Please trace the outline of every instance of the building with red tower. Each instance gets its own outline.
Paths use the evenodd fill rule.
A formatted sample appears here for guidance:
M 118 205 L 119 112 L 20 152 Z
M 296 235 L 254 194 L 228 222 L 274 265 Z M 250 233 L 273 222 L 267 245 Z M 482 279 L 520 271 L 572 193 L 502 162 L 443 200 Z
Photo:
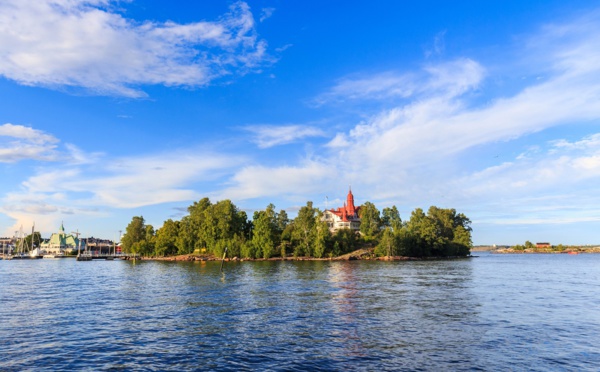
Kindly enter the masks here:
M 360 230 L 360 219 L 359 214 L 360 206 L 356 207 L 354 204 L 354 197 L 350 188 L 346 200 L 343 206 L 335 209 L 324 210 L 323 219 L 328 225 L 331 232 L 334 233 L 341 229 L 350 229 L 356 231 Z

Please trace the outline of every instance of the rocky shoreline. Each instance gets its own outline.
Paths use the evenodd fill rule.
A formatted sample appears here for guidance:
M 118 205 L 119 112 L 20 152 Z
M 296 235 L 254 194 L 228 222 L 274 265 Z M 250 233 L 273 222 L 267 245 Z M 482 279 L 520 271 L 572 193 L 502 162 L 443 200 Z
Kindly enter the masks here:
M 469 258 L 474 256 L 431 257 L 418 257 L 396 256 L 392 256 L 374 257 L 371 250 L 359 250 L 351 253 L 336 257 L 319 258 L 309 257 L 275 257 L 266 259 L 262 258 L 254 259 L 234 257 L 230 258 L 226 257 L 223 261 L 227 262 L 264 261 L 349 261 L 360 260 L 383 261 L 414 261 L 437 260 L 460 259 Z M 141 260 L 158 261 L 198 261 L 202 262 L 213 261 L 220 261 L 223 259 L 215 256 L 207 255 L 188 254 L 182 255 L 162 257 L 142 257 Z

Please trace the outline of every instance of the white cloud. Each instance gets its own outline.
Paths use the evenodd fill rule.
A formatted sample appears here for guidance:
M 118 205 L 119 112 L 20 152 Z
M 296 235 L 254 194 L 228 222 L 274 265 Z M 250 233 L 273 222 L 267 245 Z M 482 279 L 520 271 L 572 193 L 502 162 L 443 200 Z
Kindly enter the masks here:
M 221 155 L 208 153 L 195 153 L 191 151 L 166 154 L 160 154 L 143 157 L 106 160 L 100 158 L 93 168 L 76 166 L 52 170 L 41 171 L 23 183 L 28 193 L 42 193 L 49 194 L 78 193 L 83 196 L 79 197 L 75 194 L 71 200 L 79 200 L 85 205 L 101 205 L 117 208 L 130 208 L 176 201 L 190 200 L 199 195 L 190 186 L 196 182 L 217 177 L 220 171 L 236 164 L 241 160 Z
M 275 10 L 275 8 L 269 7 L 267 8 L 263 8 L 261 11 L 261 15 L 259 21 L 262 22 L 271 17 Z
M 556 148 L 551 153 L 561 150 L 575 150 L 596 149 L 600 149 L 600 133 L 587 136 L 581 140 L 574 142 L 570 142 L 564 139 L 554 140 L 556 141 L 551 141 L 551 145 Z
M 447 31 L 445 30 L 436 34 L 433 41 L 433 44 L 425 50 L 425 57 L 428 58 L 432 56 L 437 55 L 438 56 L 443 54 L 445 50 L 445 36 Z
M 508 198 L 519 194 L 520 198 L 527 195 L 538 195 L 552 189 L 557 195 L 566 194 L 571 194 L 574 189 L 586 190 L 580 185 L 593 184 L 596 179 L 600 178 L 600 145 L 592 148 L 578 148 L 577 150 L 564 148 L 560 150 L 552 149 L 546 152 L 540 152 L 530 157 L 520 157 L 511 162 L 507 162 L 499 166 L 493 166 L 467 176 L 460 181 L 461 186 L 467 190 L 468 194 L 479 199 L 484 199 L 494 195 L 499 198 Z M 597 133 L 590 137 L 598 137 Z M 579 142 L 585 142 L 588 137 Z
M 233 167 L 244 163 L 244 159 L 239 156 L 235 157 L 191 149 L 183 151 L 135 157 L 110 159 L 98 154 L 92 156 L 82 155 L 87 160 L 83 163 L 69 162 L 49 168 L 38 167 L 35 174 L 22 183 L 21 189 L 7 194 L 2 199 L 1 211 L 15 220 L 18 225 L 35 219 L 42 231 L 53 231 L 63 214 L 76 213 L 81 216 L 97 215 L 108 209 L 129 209 L 164 203 L 188 201 L 204 196 L 198 185 L 205 181 L 212 181 L 221 177 Z
M 279 53 L 280 53 L 292 47 L 294 45 L 292 44 L 286 44 L 281 47 L 275 48 L 275 51 Z
M 54 137 L 43 132 L 26 126 L 18 125 L 7 123 L 0 126 L 0 163 L 13 163 L 30 159 L 45 161 L 50 161 L 55 159 L 57 154 L 55 150 L 59 141 Z
M 470 59 L 462 59 L 440 65 L 432 65 L 426 68 L 430 75 L 421 85 L 420 94 L 411 102 L 383 111 L 355 127 L 347 134 L 337 134 L 336 144 L 347 142 L 338 154 L 342 164 L 362 164 L 373 183 L 380 183 L 380 175 L 388 175 L 399 169 L 410 170 L 428 165 L 435 168 L 438 163 L 445 167 L 453 157 L 477 146 L 511 140 L 555 126 L 581 123 L 600 118 L 600 64 L 581 61 L 594 61 L 600 49 L 600 41 L 590 33 L 577 43 L 569 45 L 570 49 L 578 52 L 579 63 L 567 63 L 562 60 L 573 54 L 568 50 L 550 50 L 544 55 L 551 55 L 556 58 L 549 61 L 551 66 L 563 66 L 543 81 L 526 87 L 511 97 L 498 98 L 483 105 L 475 105 L 465 93 L 479 87 L 484 76 L 482 67 Z
M 168 86 L 201 87 L 216 78 L 234 72 L 245 73 L 270 59 L 266 54 L 266 42 L 258 38 L 253 17 L 248 5 L 243 2 L 234 3 L 227 14 L 212 22 L 207 21 L 185 24 L 170 22 L 160 23 L 147 21 L 141 22 L 126 18 L 113 10 L 114 0 L 43 0 L 32 2 L 16 0 L 0 1 L 0 74 L 21 84 L 57 88 L 82 88 L 94 94 L 140 97 L 146 94 L 137 87 L 144 84 L 160 84 Z
M 284 144 L 292 143 L 307 137 L 320 137 L 324 136 L 324 132 L 317 128 L 305 125 L 284 125 L 280 126 L 268 125 L 256 125 L 244 127 L 244 129 L 254 134 L 253 142 L 254 142 L 261 148 L 267 148 Z
M 347 77 L 342 79 L 328 91 L 318 96 L 315 101 L 319 106 L 329 102 L 336 102 L 376 100 L 405 98 L 418 96 L 419 98 L 431 96 L 433 94 L 458 95 L 477 87 L 485 75 L 484 68 L 477 62 L 467 58 L 462 58 L 453 61 L 437 64 L 430 64 L 423 66 L 423 70 L 416 73 L 405 73 L 397 71 L 389 71 L 361 77 Z
M 305 160 L 301 165 L 295 166 L 283 166 L 271 168 L 263 166 L 252 166 L 244 167 L 235 174 L 232 180 L 233 186 L 225 189 L 219 193 L 219 198 L 230 198 L 234 200 L 259 198 L 267 196 L 272 197 L 277 197 L 283 195 L 293 198 L 300 195 L 303 200 L 307 194 L 321 191 L 325 183 L 336 178 L 336 172 L 326 164 L 315 160 Z

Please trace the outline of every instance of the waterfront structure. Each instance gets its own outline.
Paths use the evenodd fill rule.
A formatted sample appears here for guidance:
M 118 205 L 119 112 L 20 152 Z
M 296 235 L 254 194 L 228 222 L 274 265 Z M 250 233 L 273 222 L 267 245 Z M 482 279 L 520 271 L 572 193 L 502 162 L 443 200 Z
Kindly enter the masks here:
M 78 249 L 85 250 L 85 243 L 78 238 L 79 233 L 74 233 L 75 235 L 65 233 L 63 224 L 62 223 L 58 233 L 53 233 L 48 240 L 41 243 L 40 247 L 43 252 L 44 250 L 46 254 L 59 254 L 64 253 L 68 251 L 72 252 Z
M 350 188 L 346 200 L 343 206 L 336 209 L 325 210 L 323 214 L 322 220 L 327 222 L 330 231 L 334 233 L 341 229 L 350 229 L 354 231 L 359 231 L 361 221 L 359 216 L 360 206 L 356 207 L 354 204 L 354 197 Z

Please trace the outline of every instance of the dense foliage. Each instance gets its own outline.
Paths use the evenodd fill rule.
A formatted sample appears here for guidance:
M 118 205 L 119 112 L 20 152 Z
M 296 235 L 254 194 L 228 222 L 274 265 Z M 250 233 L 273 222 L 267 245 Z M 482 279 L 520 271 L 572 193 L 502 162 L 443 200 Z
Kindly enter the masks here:
M 326 222 L 322 220 L 323 213 L 309 202 L 299 210 L 296 218 L 290 220 L 284 210 L 277 212 L 274 205 L 270 204 L 263 210 L 254 212 L 251 221 L 245 212 L 240 210 L 229 200 L 219 201 L 213 204 L 208 198 L 204 198 L 188 207 L 188 214 L 179 221 L 167 220 L 157 231 L 140 216 L 133 217 L 122 240 L 122 246 L 125 252 L 132 252 L 148 256 L 163 256 L 194 253 L 221 256 L 227 246 L 229 256 L 245 258 L 297 257 L 302 256 L 319 258 L 340 256 L 360 248 L 375 248 L 374 253 L 379 256 L 443 257 L 468 255 L 472 246 L 470 220 L 463 214 L 451 209 L 443 209 L 433 206 L 426 213 L 420 208 L 413 211 L 408 221 L 403 222 L 396 206 L 379 211 L 373 203 L 367 201 L 360 209 L 361 225 L 360 232 L 344 229 L 331 233 Z

